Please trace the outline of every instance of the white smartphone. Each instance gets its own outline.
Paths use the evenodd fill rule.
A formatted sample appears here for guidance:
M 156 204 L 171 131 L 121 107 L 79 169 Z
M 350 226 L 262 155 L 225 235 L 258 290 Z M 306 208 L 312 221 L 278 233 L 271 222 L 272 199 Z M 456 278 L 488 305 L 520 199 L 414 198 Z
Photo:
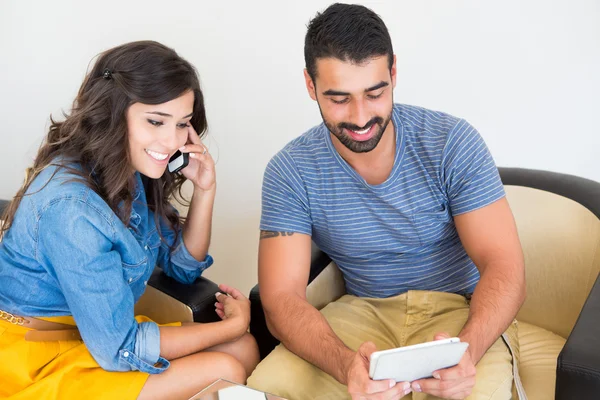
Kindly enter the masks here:
M 460 341 L 458 337 L 451 338 L 375 352 L 371 354 L 369 374 L 370 378 L 374 380 L 392 379 L 397 382 L 410 382 L 419 379 L 432 377 L 434 371 L 450 367 L 457 365 L 468 347 L 468 343 Z

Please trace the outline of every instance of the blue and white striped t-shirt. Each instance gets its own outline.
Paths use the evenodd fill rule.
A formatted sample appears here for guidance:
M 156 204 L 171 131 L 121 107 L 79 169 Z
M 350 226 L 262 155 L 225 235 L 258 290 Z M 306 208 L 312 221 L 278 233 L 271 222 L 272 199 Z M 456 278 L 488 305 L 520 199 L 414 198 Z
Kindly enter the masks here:
M 369 185 L 335 150 L 328 130 L 324 124 L 318 125 L 291 142 L 272 158 L 266 169 L 263 182 L 261 230 L 295 232 L 311 235 L 314 242 L 334 260 L 342 271 L 348 293 L 366 297 L 389 297 L 411 290 L 427 290 L 460 293 L 471 293 L 479 279 L 478 270 L 463 248 L 453 222 L 453 216 L 479 209 L 504 197 L 504 191 L 495 163 L 479 133 L 465 121 L 446 114 L 412 106 L 395 104 L 392 119 L 396 135 L 396 154 L 393 168 L 387 180 L 379 185 Z

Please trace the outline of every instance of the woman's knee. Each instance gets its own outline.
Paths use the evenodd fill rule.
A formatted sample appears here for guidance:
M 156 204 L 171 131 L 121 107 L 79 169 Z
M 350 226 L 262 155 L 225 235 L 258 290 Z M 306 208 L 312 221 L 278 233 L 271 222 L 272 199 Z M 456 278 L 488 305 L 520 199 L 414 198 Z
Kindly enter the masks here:
M 235 341 L 218 346 L 216 346 L 210 350 L 215 351 L 220 351 L 231 355 L 241 362 L 245 369 L 248 376 L 250 375 L 260 360 L 258 347 L 255 339 L 250 333 L 246 333 Z
M 254 367 L 259 361 L 259 352 L 257 343 L 253 335 L 249 333 L 245 333 L 239 340 L 239 350 L 240 356 L 251 363 L 254 363 Z
M 137 399 L 172 398 L 188 398 L 193 394 L 199 392 L 219 379 L 223 379 L 242 384 L 246 384 L 247 376 L 244 366 L 234 357 L 228 354 L 219 352 L 200 352 L 171 361 L 171 367 L 162 374 L 150 375 Z
M 231 381 L 242 384 L 245 384 L 248 376 L 246 369 L 240 360 L 233 356 L 229 354 L 223 353 L 215 353 L 215 370 L 218 370 L 219 378 L 225 379 Z

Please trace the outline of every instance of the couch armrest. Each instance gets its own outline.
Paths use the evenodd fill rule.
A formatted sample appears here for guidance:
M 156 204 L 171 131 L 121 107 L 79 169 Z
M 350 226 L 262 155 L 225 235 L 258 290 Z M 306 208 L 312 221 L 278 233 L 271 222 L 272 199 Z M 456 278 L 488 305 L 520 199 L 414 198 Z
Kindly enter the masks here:
M 160 323 L 172 322 L 176 321 L 187 322 L 191 321 L 204 323 L 220 321 L 220 317 L 216 314 L 214 304 L 216 300 L 215 295 L 219 290 L 217 284 L 203 277 L 199 277 L 194 283 L 188 285 L 179 282 L 163 273 L 161 269 L 157 267 L 149 280 L 147 291 L 136 305 L 136 313 L 144 314 Z
M 250 291 L 251 311 L 251 315 L 250 332 L 256 340 L 258 345 L 261 359 L 263 359 L 279 344 L 279 340 L 274 337 L 268 329 L 260 296 L 259 285 L 257 285 Z M 313 243 L 311 251 L 311 267 L 308 284 L 310 284 L 331 262 L 329 256 L 323 252 Z
M 563 349 L 559 355 L 557 365 L 556 394 L 554 398 L 558 400 L 577 399 L 597 399 L 600 392 L 600 355 L 598 338 L 600 338 L 600 277 L 598 277 L 584 305 L 577 321 Z

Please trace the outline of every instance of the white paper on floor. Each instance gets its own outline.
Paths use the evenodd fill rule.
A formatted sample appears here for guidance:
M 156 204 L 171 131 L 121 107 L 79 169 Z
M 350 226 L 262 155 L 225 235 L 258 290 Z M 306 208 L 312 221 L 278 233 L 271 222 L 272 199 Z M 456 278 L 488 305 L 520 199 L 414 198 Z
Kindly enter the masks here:
M 242 386 L 233 386 L 231 387 L 225 388 L 218 391 L 218 396 L 219 400 L 265 400 L 266 397 L 264 393 Z

